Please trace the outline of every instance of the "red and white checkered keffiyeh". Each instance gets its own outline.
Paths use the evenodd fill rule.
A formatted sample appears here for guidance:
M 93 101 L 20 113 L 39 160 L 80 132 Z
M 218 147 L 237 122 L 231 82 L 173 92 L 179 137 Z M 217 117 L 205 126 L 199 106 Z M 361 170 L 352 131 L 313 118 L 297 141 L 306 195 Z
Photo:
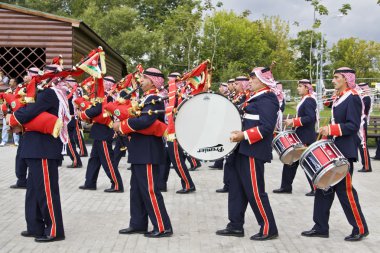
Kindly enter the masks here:
M 159 76 L 155 76 L 147 74 L 146 73 L 146 72 L 150 72 L 160 74 L 162 74 L 163 73 L 159 70 L 155 68 L 149 68 L 145 70 L 147 71 L 145 72 L 144 70 L 144 76 L 148 77 L 152 82 L 154 86 L 158 89 L 160 89 L 164 87 L 164 78 Z
M 235 78 L 235 83 L 239 85 L 241 85 L 242 89 L 245 91 L 250 89 L 250 85 L 249 80 L 247 77 L 243 76 L 240 76 Z
M 68 143 L 68 130 L 67 126 L 71 118 L 69 108 L 66 92 L 67 86 L 66 88 L 66 83 L 62 81 L 58 81 L 52 88 L 55 92 L 58 98 L 59 102 L 58 119 L 59 117 L 62 121 L 63 125 L 60 134 L 60 139 L 64 145 Z M 62 153 L 65 154 L 65 148 L 64 148 Z
M 356 77 L 355 73 L 352 73 L 353 70 L 350 68 L 346 67 L 343 67 L 339 68 L 335 71 L 340 71 L 337 73 L 343 75 L 347 82 L 349 88 L 354 89 L 356 88 L 356 82 L 355 84 L 356 78 Z M 344 71 L 346 70 L 347 72 Z
M 111 76 L 105 76 L 103 79 L 104 89 L 106 93 L 110 91 L 115 83 L 116 82 L 114 78 Z
M 31 67 L 33 68 L 29 68 L 27 72 L 27 74 L 29 77 L 33 77 L 38 75 L 40 73 L 40 69 L 39 69 L 35 67 Z
M 302 79 L 298 81 L 298 84 L 301 84 L 305 86 L 308 90 L 309 94 L 313 94 L 314 91 L 311 83 L 310 80 L 306 79 Z
M 276 83 L 272 73 L 270 69 L 268 68 L 261 67 L 257 67 L 253 69 L 251 73 L 253 73 L 257 76 L 259 80 L 269 87 L 269 88 L 274 89 L 276 88 Z

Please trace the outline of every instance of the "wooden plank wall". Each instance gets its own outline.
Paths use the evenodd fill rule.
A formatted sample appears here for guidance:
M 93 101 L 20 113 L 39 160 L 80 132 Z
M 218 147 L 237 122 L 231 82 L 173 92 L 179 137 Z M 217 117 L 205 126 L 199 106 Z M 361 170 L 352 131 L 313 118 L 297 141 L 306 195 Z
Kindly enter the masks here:
M 64 59 L 64 63 L 65 67 L 71 67 L 72 63 L 72 58 L 73 46 L 72 35 L 73 31 L 71 23 L 62 22 L 32 15 L 25 14 L 10 10 L 0 8 L 0 47 L 31 47 L 46 48 L 46 59 L 48 63 L 55 57 L 61 54 Z

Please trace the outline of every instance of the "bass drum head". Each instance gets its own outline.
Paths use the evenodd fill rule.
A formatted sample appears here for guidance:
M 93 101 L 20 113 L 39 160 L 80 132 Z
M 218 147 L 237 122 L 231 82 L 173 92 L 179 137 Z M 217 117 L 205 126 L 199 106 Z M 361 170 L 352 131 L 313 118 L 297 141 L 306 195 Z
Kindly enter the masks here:
M 179 107 L 175 119 L 175 125 L 176 137 L 180 145 L 185 152 L 194 158 L 206 161 L 211 161 L 219 159 L 231 153 L 236 147 L 238 143 L 231 143 L 229 139 L 232 131 L 242 130 L 242 121 L 238 110 L 235 105 L 222 95 L 209 93 L 200 93 L 182 103 Z

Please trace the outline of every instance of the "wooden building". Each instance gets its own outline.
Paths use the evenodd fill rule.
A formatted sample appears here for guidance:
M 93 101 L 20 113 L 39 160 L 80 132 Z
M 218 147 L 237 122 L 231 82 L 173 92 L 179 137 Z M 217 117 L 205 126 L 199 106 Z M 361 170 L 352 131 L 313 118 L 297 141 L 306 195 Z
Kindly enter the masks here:
M 0 67 L 10 78 L 20 78 L 26 73 L 25 70 L 31 67 L 39 67 L 41 70 L 46 63 L 50 63 L 53 58 L 62 55 L 64 62 L 64 66 L 69 68 L 79 62 L 81 58 L 91 50 L 101 45 L 106 54 L 107 75 L 112 75 L 117 80 L 127 73 L 125 60 L 89 27 L 83 21 L 54 15 L 25 8 L 13 5 L 0 3 Z

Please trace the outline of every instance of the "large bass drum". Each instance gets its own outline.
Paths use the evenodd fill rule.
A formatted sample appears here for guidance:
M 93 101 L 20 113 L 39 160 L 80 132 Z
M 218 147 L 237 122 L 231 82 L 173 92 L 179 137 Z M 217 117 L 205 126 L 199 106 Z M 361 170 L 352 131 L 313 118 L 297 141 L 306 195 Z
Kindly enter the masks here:
M 183 101 L 178 108 L 175 118 L 175 123 L 176 137 L 179 144 L 187 154 L 197 159 L 205 161 L 213 161 L 228 156 L 236 147 L 238 143 L 230 142 L 231 131 L 242 130 L 242 122 L 240 114 L 236 106 L 225 97 L 219 94 L 209 93 L 200 93 Z

